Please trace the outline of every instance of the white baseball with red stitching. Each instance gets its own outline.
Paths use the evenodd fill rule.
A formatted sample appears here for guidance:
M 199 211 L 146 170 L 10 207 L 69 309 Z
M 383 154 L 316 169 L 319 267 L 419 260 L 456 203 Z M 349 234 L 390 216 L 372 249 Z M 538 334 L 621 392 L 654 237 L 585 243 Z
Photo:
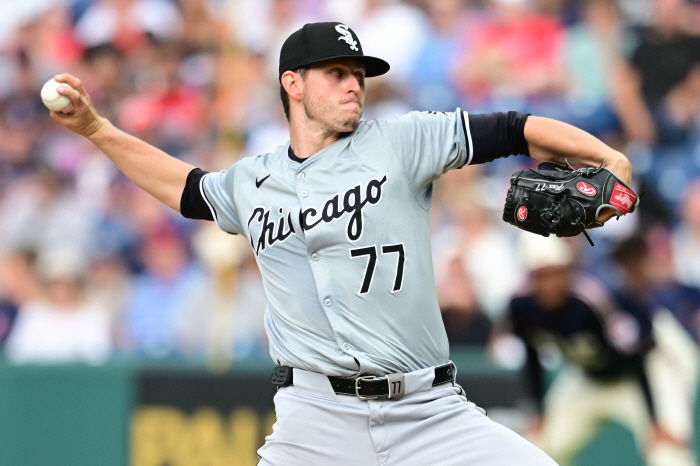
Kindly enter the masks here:
M 66 86 L 72 88 L 68 83 L 59 83 L 54 78 L 45 83 L 41 90 L 41 95 L 42 101 L 47 108 L 54 111 L 59 111 L 63 113 L 69 113 L 73 108 L 71 100 L 67 97 L 58 93 L 57 88 L 60 85 Z

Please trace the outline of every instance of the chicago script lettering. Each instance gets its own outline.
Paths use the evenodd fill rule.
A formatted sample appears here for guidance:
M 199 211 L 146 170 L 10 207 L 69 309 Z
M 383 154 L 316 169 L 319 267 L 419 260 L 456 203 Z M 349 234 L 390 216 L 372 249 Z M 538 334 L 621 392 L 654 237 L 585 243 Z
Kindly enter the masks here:
M 270 209 L 265 210 L 263 207 L 256 207 L 248 222 L 248 227 L 250 232 L 250 225 L 257 216 L 257 221 L 263 225 L 257 240 L 257 246 L 254 242 L 251 235 L 251 244 L 257 256 L 260 251 L 265 250 L 268 245 L 271 246 L 278 242 L 283 242 L 295 232 L 291 217 L 291 213 L 288 213 L 286 223 L 289 229 L 285 232 L 285 218 L 283 215 L 278 219 L 279 223 L 275 232 L 276 223 L 269 221 Z M 283 211 L 281 207 L 278 211 L 281 215 Z
M 375 205 L 381 200 L 382 192 L 382 185 L 388 180 L 386 174 L 382 178 L 369 180 L 362 199 L 362 185 L 359 184 L 349 189 L 342 195 L 338 193 L 326 201 L 320 211 L 312 207 L 302 210 L 299 215 L 299 221 L 303 231 L 308 231 L 323 223 L 329 224 L 349 213 L 346 231 L 348 239 L 353 242 L 358 240 L 362 236 L 363 226 L 363 210 L 366 205 Z M 271 209 L 262 207 L 255 207 L 248 221 L 248 232 L 253 222 L 262 226 L 255 241 L 251 232 L 251 245 L 257 255 L 268 247 L 285 240 L 296 233 L 292 223 L 291 212 L 284 216 L 283 209 L 279 208 L 280 217 L 276 220 L 270 220 Z

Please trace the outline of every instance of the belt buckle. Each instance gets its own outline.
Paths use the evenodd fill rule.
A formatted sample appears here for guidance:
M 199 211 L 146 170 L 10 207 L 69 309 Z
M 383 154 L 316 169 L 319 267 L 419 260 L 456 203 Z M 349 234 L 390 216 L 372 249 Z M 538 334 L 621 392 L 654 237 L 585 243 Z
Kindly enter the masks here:
M 378 398 L 378 396 L 362 396 L 359 392 L 360 388 L 359 384 L 360 380 L 367 379 L 382 379 L 385 377 L 367 376 L 363 376 L 355 379 L 355 392 L 357 397 L 362 400 L 373 400 Z

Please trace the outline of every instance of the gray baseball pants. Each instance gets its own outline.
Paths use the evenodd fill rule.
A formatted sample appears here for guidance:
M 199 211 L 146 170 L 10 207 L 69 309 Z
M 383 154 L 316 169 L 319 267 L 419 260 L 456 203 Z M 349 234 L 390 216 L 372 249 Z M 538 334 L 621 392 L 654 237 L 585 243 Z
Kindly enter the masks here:
M 467 400 L 458 385 L 445 384 L 433 387 L 434 370 L 430 368 L 405 374 L 406 396 L 395 400 L 362 400 L 354 396 L 335 394 L 327 378 L 322 374 L 294 369 L 294 385 L 280 389 L 274 397 L 277 420 L 263 447 L 258 450 L 261 466 L 371 466 L 556 466 L 555 462 L 540 450 L 517 434 L 488 418 L 483 410 Z

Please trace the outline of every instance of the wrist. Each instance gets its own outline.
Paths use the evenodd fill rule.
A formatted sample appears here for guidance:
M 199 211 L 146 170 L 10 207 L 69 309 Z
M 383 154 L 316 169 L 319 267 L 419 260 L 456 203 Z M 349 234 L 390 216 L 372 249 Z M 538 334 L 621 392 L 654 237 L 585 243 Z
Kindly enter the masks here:
M 112 124 L 105 118 L 100 117 L 95 120 L 94 124 L 87 129 L 84 136 L 92 142 L 96 143 L 99 138 L 106 132 L 108 131 L 108 127 Z
M 631 185 L 631 164 L 625 155 L 618 151 L 614 151 L 606 159 L 604 167 L 607 168 L 614 173 L 621 179 Z

